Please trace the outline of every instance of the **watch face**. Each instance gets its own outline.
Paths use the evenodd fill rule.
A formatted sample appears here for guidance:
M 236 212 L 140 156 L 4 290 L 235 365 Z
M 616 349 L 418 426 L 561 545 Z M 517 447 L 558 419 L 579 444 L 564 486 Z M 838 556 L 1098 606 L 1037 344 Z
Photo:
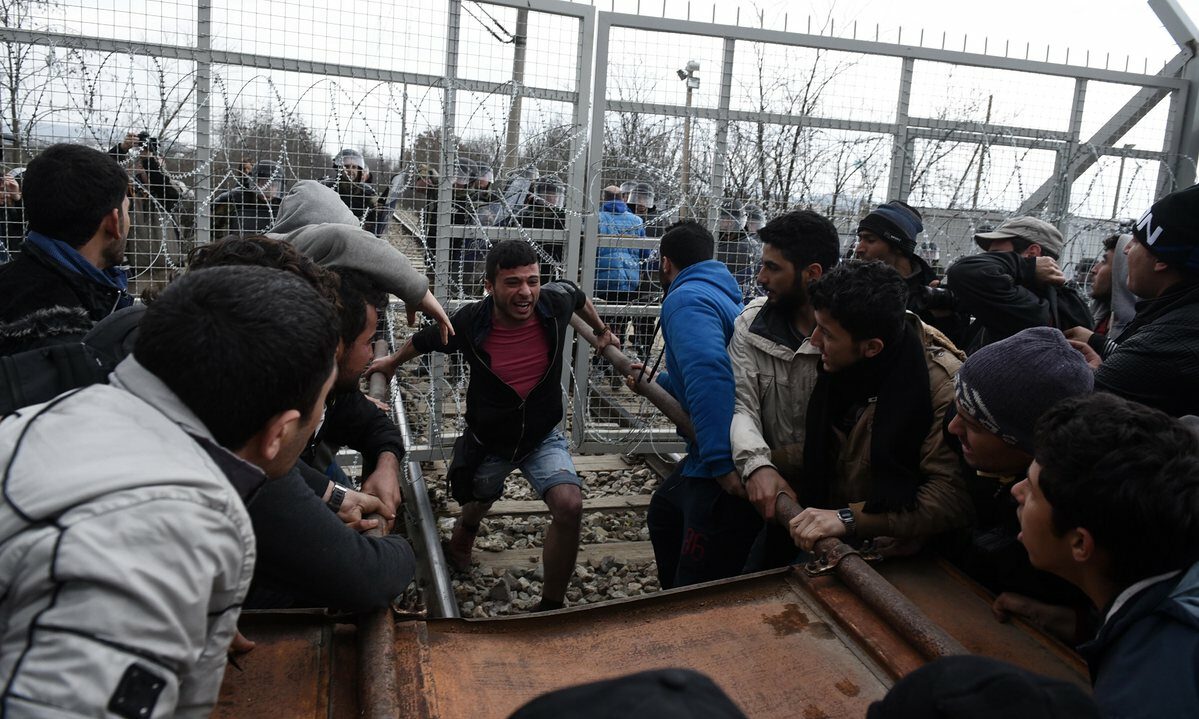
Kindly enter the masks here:
M 838 511 L 838 516 L 841 521 L 846 524 L 854 524 L 854 516 L 852 510 L 848 509 L 842 509 Z

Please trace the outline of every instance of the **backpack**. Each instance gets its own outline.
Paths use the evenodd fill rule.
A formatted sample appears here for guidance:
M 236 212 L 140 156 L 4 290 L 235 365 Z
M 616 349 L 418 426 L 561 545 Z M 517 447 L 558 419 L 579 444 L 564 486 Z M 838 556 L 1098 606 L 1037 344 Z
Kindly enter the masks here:
M 109 373 L 131 352 L 145 305 L 137 304 L 112 313 L 96 323 L 80 341 L 50 345 L 0 357 L 0 418 L 9 415 L 24 407 L 47 401 L 64 392 L 98 383 L 107 383 Z

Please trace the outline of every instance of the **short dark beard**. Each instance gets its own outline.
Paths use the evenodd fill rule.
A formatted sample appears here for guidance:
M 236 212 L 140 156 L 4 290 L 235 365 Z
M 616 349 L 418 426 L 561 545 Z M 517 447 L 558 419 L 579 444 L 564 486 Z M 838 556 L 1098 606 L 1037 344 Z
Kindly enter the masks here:
M 792 286 L 791 291 L 775 300 L 775 303 L 779 308 L 783 312 L 790 316 L 794 316 L 809 303 L 810 298 L 805 284 L 798 277 Z

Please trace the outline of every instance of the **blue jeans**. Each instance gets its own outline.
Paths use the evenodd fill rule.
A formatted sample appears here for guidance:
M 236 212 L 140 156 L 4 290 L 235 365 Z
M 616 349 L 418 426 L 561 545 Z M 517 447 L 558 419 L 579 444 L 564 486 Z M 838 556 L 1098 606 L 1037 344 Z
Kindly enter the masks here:
M 476 501 L 491 502 L 501 498 L 503 491 L 504 481 L 514 468 L 519 468 L 539 498 L 544 499 L 548 490 L 560 484 L 572 484 L 581 488 L 582 482 L 575 470 L 566 437 L 556 428 L 548 434 L 535 449 L 518 463 L 490 454 L 486 456 L 475 472 L 473 485 Z

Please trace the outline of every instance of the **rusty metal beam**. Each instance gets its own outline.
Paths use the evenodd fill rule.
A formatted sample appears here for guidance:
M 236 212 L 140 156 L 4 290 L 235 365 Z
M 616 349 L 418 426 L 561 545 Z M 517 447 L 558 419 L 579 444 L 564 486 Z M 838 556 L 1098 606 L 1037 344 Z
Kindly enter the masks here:
M 359 697 L 361 715 L 369 719 L 393 719 L 399 716 L 398 689 L 396 679 L 396 648 L 394 622 L 390 608 L 364 613 L 357 622 Z M 369 395 L 379 401 L 388 401 L 388 381 L 382 373 L 374 373 L 369 378 Z M 376 359 L 387 356 L 389 347 L 386 341 L 381 340 L 374 342 L 374 355 Z M 366 532 L 369 536 L 382 537 L 384 523 L 379 515 L 371 516 L 380 520 L 376 526 Z
M 968 654 L 964 646 L 931 620 L 914 604 L 868 565 L 858 552 L 836 538 L 830 537 L 818 541 L 815 546 L 817 561 L 833 567 L 838 578 L 875 611 L 923 655 L 930 660 L 945 656 Z M 785 493 L 776 497 L 776 517 L 784 527 L 801 511 L 801 507 Z
M 399 697 L 396 675 L 396 653 L 395 626 L 390 608 L 367 613 L 359 619 L 357 626 L 357 639 L 358 643 L 357 662 L 359 686 L 359 697 L 361 716 L 367 719 L 395 719 L 400 716 Z
M 689 416 L 675 399 L 658 384 L 643 379 L 639 382 L 637 393 L 645 397 L 679 428 L 680 433 L 689 439 L 695 438 L 694 430 Z M 630 367 L 633 362 L 618 349 L 612 346 L 607 346 L 602 353 L 603 357 L 614 366 L 623 377 L 632 374 Z M 578 335 L 594 347 L 597 341 L 591 328 L 577 315 L 572 315 L 571 324 Z

